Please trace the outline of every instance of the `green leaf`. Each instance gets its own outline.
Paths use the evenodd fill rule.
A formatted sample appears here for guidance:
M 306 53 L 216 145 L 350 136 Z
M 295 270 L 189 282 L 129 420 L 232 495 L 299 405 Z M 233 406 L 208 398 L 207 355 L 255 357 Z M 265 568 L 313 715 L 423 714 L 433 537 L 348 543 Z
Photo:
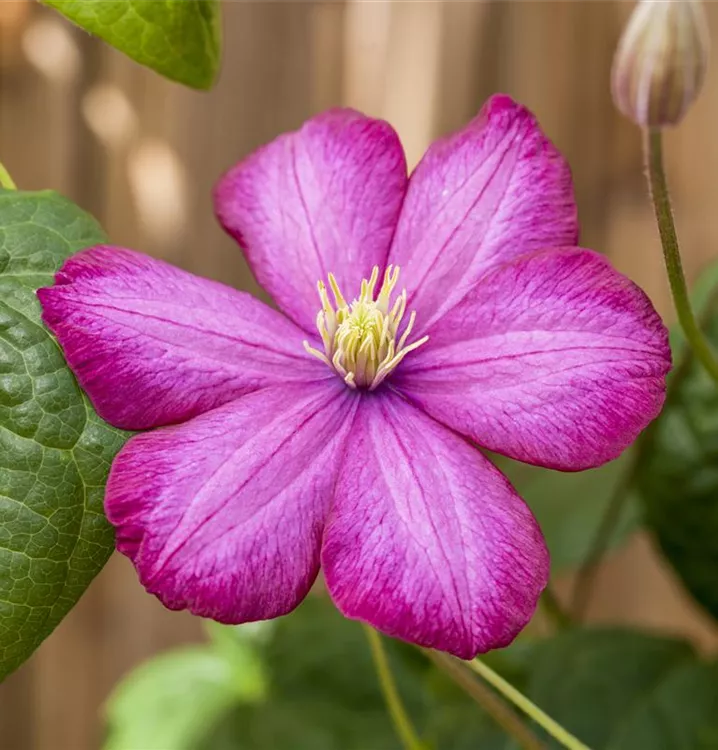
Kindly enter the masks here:
M 226 658 L 227 654 L 204 646 L 197 646 L 167 653 L 147 662 L 122 683 L 109 700 L 107 710 L 109 733 L 104 748 L 110 750 L 191 750 L 229 708 L 242 702 L 258 700 L 264 693 L 264 678 L 262 673 L 253 668 L 237 671 L 235 660 Z M 239 657 L 249 665 L 252 660 L 248 652 Z
M 694 598 L 714 616 L 718 618 L 718 546 L 716 542 L 718 535 L 718 391 L 716 385 L 695 358 L 689 356 L 678 368 L 672 379 L 666 404 L 660 417 L 647 431 L 638 466 L 638 486 L 644 510 L 646 524 L 654 534 L 665 556 Z M 704 328 L 711 342 L 718 348 L 718 295 L 714 290 L 712 298 L 706 305 Z
M 229 666 L 235 676 L 236 682 L 242 686 L 241 696 L 242 700 L 259 700 L 267 693 L 267 678 L 264 663 L 259 652 L 259 647 L 271 639 L 274 629 L 272 621 L 250 623 L 242 626 L 225 626 L 207 619 L 205 628 L 212 640 L 214 650 Z
M 153 69 L 168 78 L 198 89 L 210 89 L 218 73 L 221 52 L 220 9 L 218 0 L 41 0 L 46 4 L 56 9 L 69 19 L 86 30 L 97 35 L 136 61 Z
M 695 658 L 691 647 L 685 642 L 626 630 L 591 629 L 569 631 L 535 647 L 527 696 L 568 730 L 594 750 L 608 748 L 615 728 L 631 720 L 658 683 Z M 681 750 L 693 750 L 692 746 L 684 745 Z M 563 747 L 558 743 L 548 744 L 552 747 Z
M 618 459 L 597 469 L 575 473 L 565 473 L 526 465 L 501 457 L 491 457 L 506 474 L 534 512 L 544 534 L 551 554 L 552 573 L 578 565 L 585 559 L 590 551 L 607 508 L 624 483 L 627 473 L 632 470 L 634 450 L 629 450 Z M 629 496 L 625 499 L 619 522 L 615 527 L 608 546 L 614 548 L 623 543 L 638 526 L 639 517 L 637 496 L 628 488 Z
M 630 719 L 621 726 L 608 746 L 608 750 L 715 750 L 718 746 L 718 665 L 690 664 L 674 671 L 653 690 L 633 713 Z
M 69 201 L 52 192 L 30 193 L 0 190 L 0 680 L 27 658 L 67 613 L 108 558 L 113 546 L 113 535 L 102 509 L 104 486 L 111 461 L 126 437 L 98 419 L 67 366 L 58 345 L 42 324 L 35 289 L 52 283 L 54 273 L 66 257 L 85 247 L 106 240 L 97 222 Z

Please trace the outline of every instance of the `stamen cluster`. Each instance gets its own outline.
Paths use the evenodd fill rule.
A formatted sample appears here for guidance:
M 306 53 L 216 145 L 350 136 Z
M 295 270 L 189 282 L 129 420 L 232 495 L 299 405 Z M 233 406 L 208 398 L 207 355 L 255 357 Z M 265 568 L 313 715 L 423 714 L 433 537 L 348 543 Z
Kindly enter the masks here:
M 326 286 L 321 280 L 317 284 L 322 307 L 317 316 L 317 327 L 324 344 L 324 353 L 312 347 L 305 341 L 305 349 L 334 369 L 349 387 L 373 390 L 391 373 L 409 352 L 419 347 L 428 340 L 428 335 L 408 345 L 407 341 L 415 323 L 415 312 L 411 312 L 408 322 L 399 337 L 399 330 L 406 310 L 407 296 L 404 289 L 391 306 L 391 297 L 398 280 L 400 269 L 391 265 L 385 271 L 383 283 L 375 300 L 374 295 L 380 269 L 375 265 L 369 279 L 362 279 L 359 297 L 350 304 L 346 302 L 332 273 L 327 276 L 335 304 L 330 301 Z

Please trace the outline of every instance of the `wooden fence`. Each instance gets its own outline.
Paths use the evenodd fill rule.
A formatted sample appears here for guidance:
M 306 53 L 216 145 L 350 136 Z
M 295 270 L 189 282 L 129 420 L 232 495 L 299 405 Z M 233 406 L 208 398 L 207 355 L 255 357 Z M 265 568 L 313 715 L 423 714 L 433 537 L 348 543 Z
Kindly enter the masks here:
M 615 112 L 609 95 L 609 71 L 615 43 L 633 3 L 579 0 L 559 2 L 485 2 L 348 0 L 344 2 L 224 2 L 225 56 L 220 84 L 209 94 L 190 92 L 136 65 L 102 43 L 72 28 L 52 12 L 24 0 L 0 0 L 0 157 L 22 188 L 57 188 L 97 216 L 114 242 L 158 255 L 191 270 L 257 292 L 239 250 L 215 225 L 209 191 L 220 173 L 258 145 L 329 105 L 345 104 L 388 119 L 397 127 L 413 164 L 433 137 L 460 126 L 492 91 L 506 91 L 532 107 L 573 166 L 583 227 L 583 244 L 607 251 L 617 266 L 644 286 L 663 312 L 670 315 L 659 250 L 642 180 L 638 132 Z M 5 750 L 94 750 L 102 745 L 101 703 L 119 677 L 142 659 L 173 644 L 199 637 L 199 624 L 189 616 L 168 613 L 141 589 L 128 562 L 114 557 L 73 612 L 27 664 L 0 687 L 0 749 Z M 718 63 L 710 74 L 703 98 L 668 142 L 669 165 L 690 276 L 718 252 Z M 715 642 L 710 628 L 661 567 L 646 538 L 640 536 L 605 564 L 591 612 L 594 619 L 650 623 L 693 634 L 709 648 Z M 708 3 L 714 41 L 718 39 L 718 3 Z

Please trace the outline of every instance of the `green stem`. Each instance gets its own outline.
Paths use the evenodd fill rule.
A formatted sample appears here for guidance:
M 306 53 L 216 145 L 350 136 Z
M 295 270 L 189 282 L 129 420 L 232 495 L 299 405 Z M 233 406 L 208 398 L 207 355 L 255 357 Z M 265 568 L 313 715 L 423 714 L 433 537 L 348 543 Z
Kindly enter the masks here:
M 4 189 L 11 190 L 17 190 L 16 186 L 10 175 L 1 162 L 0 164 L 0 187 Z
M 663 161 L 663 149 L 662 134 L 659 129 L 651 129 L 644 132 L 644 153 L 650 193 L 654 206 L 672 297 L 679 321 L 689 345 L 711 377 L 718 383 L 718 363 L 696 320 L 690 303 L 688 291 L 682 265 L 678 240 L 673 217 Z
M 388 710 L 394 724 L 397 734 L 401 740 L 405 750 L 425 750 L 410 720 L 402 702 L 392 675 L 381 637 L 378 632 L 368 625 L 363 625 L 369 642 L 377 673 Z
M 551 619 L 558 630 L 564 630 L 570 628 L 573 623 L 572 618 L 566 611 L 553 590 L 549 584 L 544 591 L 541 598 L 541 603 L 545 612 Z
M 509 736 L 513 738 L 523 750 L 545 750 L 545 746 L 528 726 L 524 724 L 520 717 L 489 688 L 482 682 L 473 677 L 460 661 L 446 654 L 428 649 L 421 649 L 424 654 L 441 669 L 449 675 Z
M 518 708 L 533 720 L 562 745 L 569 750 L 591 750 L 551 718 L 505 680 L 477 658 L 466 664 L 472 669 Z

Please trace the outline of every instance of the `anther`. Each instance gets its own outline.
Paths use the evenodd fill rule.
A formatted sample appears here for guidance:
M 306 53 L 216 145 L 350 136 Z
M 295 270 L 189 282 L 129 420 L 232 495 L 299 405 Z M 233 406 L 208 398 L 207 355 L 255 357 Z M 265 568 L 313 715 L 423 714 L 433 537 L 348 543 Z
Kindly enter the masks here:
M 326 285 L 320 280 L 317 285 L 322 307 L 317 316 L 317 327 L 324 345 L 324 354 L 304 341 L 306 351 L 334 369 L 349 387 L 373 390 L 391 373 L 407 354 L 428 341 L 427 335 L 410 345 L 406 343 L 413 329 L 416 317 L 413 311 L 404 329 L 400 332 L 401 323 L 405 315 L 407 298 L 405 289 L 390 306 L 391 297 L 399 277 L 399 267 L 389 266 L 384 273 L 383 283 L 375 300 L 374 296 L 380 269 L 375 265 L 369 278 L 362 280 L 358 297 L 349 305 L 346 301 L 333 274 L 328 274 L 328 281 L 335 303 L 334 307 L 330 302 Z

